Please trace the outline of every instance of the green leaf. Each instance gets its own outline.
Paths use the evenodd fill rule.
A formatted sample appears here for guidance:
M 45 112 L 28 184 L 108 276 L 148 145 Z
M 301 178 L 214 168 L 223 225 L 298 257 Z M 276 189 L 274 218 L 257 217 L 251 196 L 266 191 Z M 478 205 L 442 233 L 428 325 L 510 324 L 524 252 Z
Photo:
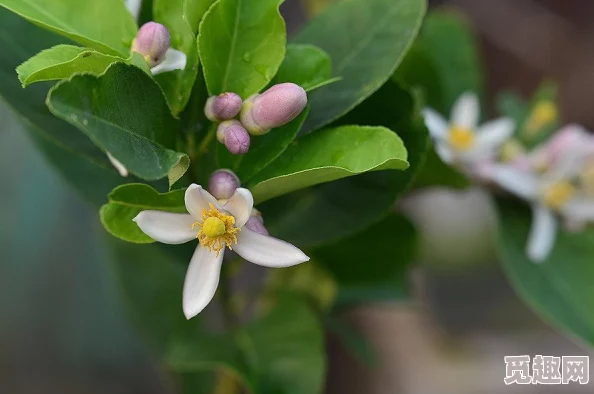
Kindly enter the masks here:
M 276 84 L 286 82 L 291 82 L 297 84 L 307 91 L 328 81 L 332 75 L 332 63 L 329 55 L 319 48 L 313 45 L 301 44 L 292 44 L 287 46 L 285 58 L 271 84 Z
M 313 252 L 314 258 L 324 266 L 334 277 L 338 285 L 338 293 L 336 304 L 340 306 L 347 304 L 390 300 L 406 298 L 410 295 L 409 268 L 414 259 L 417 247 L 415 229 L 407 219 L 401 216 L 393 214 L 362 232 L 333 244 L 317 249 Z
M 141 231 L 137 224 L 133 220 L 141 211 L 148 210 L 155 210 L 179 213 L 187 213 L 185 206 L 184 199 L 185 190 L 177 190 L 166 193 L 159 193 L 147 184 L 127 184 L 116 188 L 109 194 L 108 199 L 109 202 L 101 207 L 100 214 L 100 218 L 106 230 L 111 234 L 116 237 L 129 242 L 138 243 L 152 243 L 154 240 Z
M 408 151 L 409 170 L 403 171 L 386 171 L 366 173 L 293 193 L 271 201 L 257 207 L 263 212 L 267 227 L 273 235 L 303 247 L 313 247 L 336 241 L 362 231 L 383 218 L 391 212 L 398 196 L 410 187 L 425 159 L 428 141 L 428 132 L 415 106 L 414 100 L 410 93 L 389 80 L 383 87 L 347 115 L 339 120 L 335 125 L 359 123 L 387 127 L 398 132 Z
M 582 339 L 590 345 L 594 344 L 594 316 L 592 312 L 594 305 L 594 288 L 591 281 L 594 276 L 594 266 L 591 259 L 594 254 L 594 230 L 589 229 L 579 233 L 570 233 L 560 230 L 557 234 L 554 248 L 549 258 L 544 263 L 536 264 L 527 259 L 525 251 L 531 220 L 529 210 L 524 206 L 499 200 L 500 216 L 499 242 L 501 262 L 512 285 L 524 301 L 545 320 L 558 328 Z
M 188 0 L 153 0 L 153 7 L 154 20 L 166 26 L 171 34 L 171 47 L 185 53 L 187 57 L 187 63 L 184 70 L 176 70 L 154 76 L 163 89 L 174 114 L 180 113 L 188 102 L 197 74 L 199 61 L 197 47 L 196 34 L 190 23 L 196 24 L 206 10 L 196 6 L 188 7 Z M 194 14 L 187 13 L 192 11 Z
M 343 126 L 308 135 L 297 140 L 270 166 L 250 182 L 255 201 L 261 202 L 296 190 L 366 172 L 392 169 L 401 170 L 408 168 L 407 153 L 402 141 L 399 137 L 390 130 L 384 127 L 358 126 Z
M 98 206 L 105 202 L 107 194 L 116 186 L 128 180 L 119 176 L 104 154 L 85 136 L 69 124 L 53 116 L 44 104 L 49 86 L 47 83 L 40 83 L 23 90 L 13 70 L 20 64 L 44 48 L 62 44 L 62 39 L 31 24 L 22 18 L 0 7 L 0 44 L 3 49 L 3 54 L 0 58 L 0 95 L 20 117 L 38 147 L 42 150 L 49 162 L 59 170 L 62 176 L 86 198 Z
M 295 43 L 313 44 L 321 48 L 330 55 L 334 69 L 334 75 L 342 77 L 340 81 L 316 90 L 310 94 L 309 100 L 311 111 L 304 127 L 304 131 L 311 131 L 332 122 L 352 109 L 380 88 L 390 77 L 404 56 L 416 35 L 420 26 L 426 7 L 426 0 L 342 0 L 328 7 L 325 12 L 310 22 L 294 39 Z
M 218 163 L 220 168 L 228 168 L 233 170 L 244 183 L 248 182 L 251 178 L 264 169 L 284 152 L 297 135 L 308 113 L 307 107 L 298 117 L 289 123 L 270 132 L 262 136 L 251 137 L 251 144 L 249 152 L 243 155 L 233 155 L 221 144 L 217 144 Z
M 80 75 L 56 85 L 49 93 L 47 103 L 52 113 L 77 127 L 90 138 L 101 149 L 108 152 L 119 161 L 133 174 L 143 179 L 154 180 L 168 176 L 170 186 L 184 174 L 189 165 L 189 159 L 185 154 L 174 151 L 178 124 L 171 114 L 161 90 L 153 80 L 138 68 L 120 63 L 116 63 L 110 67 L 103 76 Z
M 247 0 L 219 0 L 208 10 L 201 23 L 198 39 L 199 54 L 203 65 L 206 84 L 211 95 L 215 95 L 225 92 L 235 92 L 244 99 L 259 91 L 269 83 L 277 71 L 284 57 L 286 41 L 285 23 L 278 10 L 281 0 L 260 0 L 256 2 Z
M 137 33 L 137 28 L 132 17 L 121 0 L 82 1 L 78 0 L 0 0 L 0 5 L 8 9 L 35 24 L 43 28 L 64 36 L 82 45 L 87 46 L 112 55 L 129 56 L 131 43 Z
M 105 54 L 86 48 L 68 45 L 58 45 L 46 50 L 42 51 L 22 64 L 16 70 L 19 78 L 24 88 L 32 83 L 44 81 L 67 79 L 76 73 L 87 73 L 97 75 L 103 73 L 109 66 L 115 62 L 124 62 L 128 64 L 134 64 L 148 73 L 150 72 L 148 66 L 142 57 L 136 53 L 127 59 L 122 58 Z

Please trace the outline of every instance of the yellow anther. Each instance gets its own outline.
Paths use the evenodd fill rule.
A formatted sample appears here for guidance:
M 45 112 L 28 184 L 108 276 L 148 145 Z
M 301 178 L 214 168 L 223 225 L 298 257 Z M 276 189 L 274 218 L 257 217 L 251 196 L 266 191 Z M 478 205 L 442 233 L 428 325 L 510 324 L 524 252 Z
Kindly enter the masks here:
M 455 149 L 461 151 L 465 151 L 471 148 L 474 144 L 475 136 L 472 130 L 456 126 L 452 126 L 449 131 L 448 140 L 451 146 Z
M 191 228 L 199 227 L 200 229 L 196 235 L 201 245 L 212 251 L 216 252 L 217 256 L 224 247 L 232 248 L 232 244 L 237 243 L 237 233 L 241 230 L 235 226 L 235 218 L 219 211 L 211 204 L 209 204 L 210 210 L 202 209 L 202 220 L 194 223 Z
M 553 102 L 546 100 L 544 100 L 537 103 L 531 113 L 527 121 L 526 121 L 524 130 L 526 134 L 532 135 L 536 134 L 541 131 L 544 127 L 549 125 L 557 119 L 558 113 L 557 108 Z
M 564 205 L 571 199 L 573 198 L 576 193 L 576 188 L 570 183 L 566 181 L 559 181 L 549 186 L 545 189 L 543 197 L 545 204 L 554 209 L 560 209 Z
M 500 152 L 501 158 L 504 162 L 514 161 L 513 160 L 522 155 L 525 154 L 525 150 L 522 144 L 516 139 L 512 138 L 503 144 Z

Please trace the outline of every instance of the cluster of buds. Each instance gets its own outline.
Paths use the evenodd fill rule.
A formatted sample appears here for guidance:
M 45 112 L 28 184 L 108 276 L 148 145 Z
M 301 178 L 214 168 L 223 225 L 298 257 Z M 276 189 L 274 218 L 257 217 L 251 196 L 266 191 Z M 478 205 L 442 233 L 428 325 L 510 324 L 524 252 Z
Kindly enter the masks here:
M 241 185 L 240 180 L 236 174 L 232 171 L 227 169 L 219 169 L 212 174 L 208 183 L 208 190 L 212 195 L 214 197 L 222 203 L 232 197 L 235 192 Z M 262 214 L 255 208 L 253 207 L 249 218 L 245 225 L 246 227 L 255 232 L 264 235 L 269 235 L 268 231 L 264 225 Z
M 237 94 L 229 92 L 210 97 L 207 101 L 205 107 L 205 114 L 208 119 L 219 124 L 217 130 L 217 140 L 225 146 L 233 154 L 243 154 L 248 152 L 251 140 L 250 134 L 254 136 L 266 134 L 272 129 L 287 124 L 301 113 L 307 104 L 307 95 L 304 89 L 294 83 L 281 83 L 273 86 L 264 92 L 250 97 L 244 101 Z M 240 120 L 234 119 L 239 115 Z

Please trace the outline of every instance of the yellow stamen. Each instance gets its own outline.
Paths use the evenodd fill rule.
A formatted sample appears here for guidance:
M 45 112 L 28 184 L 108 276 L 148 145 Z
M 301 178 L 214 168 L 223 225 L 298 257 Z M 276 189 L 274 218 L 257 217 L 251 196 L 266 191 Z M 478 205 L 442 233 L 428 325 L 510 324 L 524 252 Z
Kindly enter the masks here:
M 209 251 L 215 251 L 218 257 L 221 250 L 226 246 L 232 249 L 232 244 L 237 244 L 237 238 L 236 234 L 241 230 L 235 226 L 235 217 L 225 214 L 216 209 L 212 204 L 209 204 L 210 210 L 202 209 L 202 220 L 197 222 L 193 223 L 192 228 L 199 227 L 200 229 L 197 234 L 197 238 L 201 245 L 209 249 Z
M 529 117 L 525 124 L 524 132 L 529 135 L 532 136 L 536 134 L 541 131 L 544 127 L 549 125 L 557 119 L 558 113 L 557 107 L 552 102 L 547 100 L 543 100 L 536 104 Z
M 513 138 L 503 144 L 500 152 L 501 158 L 504 162 L 509 162 L 524 154 L 525 150 L 522 144 L 517 139 Z
M 474 133 L 469 129 L 464 128 L 456 126 L 452 126 L 449 131 L 448 139 L 451 146 L 457 150 L 461 151 L 465 151 L 469 149 L 473 146 L 475 138 Z
M 546 205 L 554 209 L 559 209 L 569 201 L 576 193 L 576 188 L 570 183 L 566 181 L 559 181 L 549 186 L 544 192 L 543 198 Z

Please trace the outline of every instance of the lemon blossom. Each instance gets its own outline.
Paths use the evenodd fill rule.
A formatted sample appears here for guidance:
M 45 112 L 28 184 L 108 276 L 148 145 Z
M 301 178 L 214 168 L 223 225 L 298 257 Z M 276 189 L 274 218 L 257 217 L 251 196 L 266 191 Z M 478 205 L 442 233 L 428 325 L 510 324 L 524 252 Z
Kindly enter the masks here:
M 188 320 L 203 310 L 214 296 L 218 283 L 225 248 L 231 249 L 246 260 L 256 264 L 268 267 L 287 267 L 308 261 L 309 257 L 290 243 L 250 230 L 246 225 L 252 212 L 254 198 L 246 188 L 238 188 L 232 196 L 222 204 L 199 185 L 193 184 L 185 192 L 185 203 L 188 214 L 180 214 L 149 210 L 141 212 L 133 219 L 144 233 L 157 241 L 168 244 L 181 244 L 197 238 L 199 243 L 190 262 L 186 275 L 183 292 L 183 311 Z
M 511 119 L 503 117 L 488 122 L 480 126 L 478 124 L 480 114 L 479 101 L 475 94 L 467 92 L 460 96 L 452 108 L 449 122 L 437 112 L 429 108 L 423 109 L 423 114 L 426 124 L 435 143 L 436 152 L 445 163 L 460 166 L 464 169 L 473 173 L 478 169 L 474 166 L 493 159 L 498 152 L 499 147 L 511 136 L 515 128 L 515 122 Z
M 547 159 L 539 165 L 526 165 L 522 161 L 515 164 L 495 164 L 490 170 L 489 178 L 504 189 L 532 203 L 533 220 L 525 252 L 533 262 L 545 261 L 554 246 L 558 224 L 557 217 L 562 218 L 568 229 L 580 229 L 588 222 L 594 221 L 594 195 L 588 191 L 586 182 L 589 169 L 587 165 L 591 158 L 593 143 L 591 136 L 590 141 L 586 141 L 573 130 L 569 134 L 557 135 L 547 144 L 537 149 L 533 156 Z

